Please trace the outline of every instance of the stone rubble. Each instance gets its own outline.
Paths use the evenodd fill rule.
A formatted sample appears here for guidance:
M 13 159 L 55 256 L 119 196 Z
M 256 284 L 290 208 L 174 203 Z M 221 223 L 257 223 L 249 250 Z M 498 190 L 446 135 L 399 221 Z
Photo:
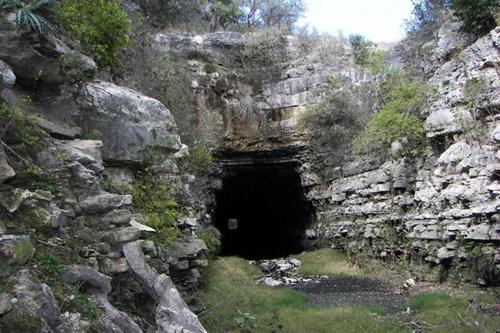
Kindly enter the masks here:
M 280 259 L 258 260 L 249 261 L 249 263 L 258 267 L 265 275 L 265 276 L 257 280 L 257 282 L 271 287 L 284 286 L 291 286 L 300 283 L 319 283 L 323 277 L 304 277 L 298 276 L 297 270 L 298 270 L 301 264 L 300 260 L 293 258 L 278 258 Z

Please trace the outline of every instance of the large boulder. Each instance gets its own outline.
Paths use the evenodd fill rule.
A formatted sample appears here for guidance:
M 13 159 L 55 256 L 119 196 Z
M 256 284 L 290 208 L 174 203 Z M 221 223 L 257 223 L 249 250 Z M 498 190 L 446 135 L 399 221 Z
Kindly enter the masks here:
M 13 13 L 0 16 L 0 59 L 5 60 L 12 68 L 17 78 L 29 82 L 38 81 L 55 84 L 59 84 L 64 82 L 68 71 L 68 66 L 75 68 L 82 72 L 83 76 L 92 77 L 96 70 L 96 65 L 93 60 L 71 49 L 63 42 L 59 39 L 51 35 L 42 35 L 33 33 L 22 29 L 18 29 L 15 23 L 15 16 Z
M 155 158 L 161 159 L 170 154 L 178 151 L 181 147 L 180 139 L 177 133 L 176 125 L 173 117 L 169 111 L 161 102 L 143 95 L 136 91 L 118 86 L 112 83 L 99 81 L 88 84 L 86 88 L 82 93 L 87 95 L 84 104 L 89 111 L 84 114 L 86 126 L 100 132 L 104 143 L 103 158 L 107 163 L 126 164 L 148 164 Z

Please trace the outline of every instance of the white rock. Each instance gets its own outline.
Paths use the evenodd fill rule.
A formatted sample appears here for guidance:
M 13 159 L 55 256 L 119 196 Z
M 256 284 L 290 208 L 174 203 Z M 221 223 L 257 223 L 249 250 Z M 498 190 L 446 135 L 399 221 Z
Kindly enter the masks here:
M 438 162 L 439 163 L 443 164 L 456 163 L 461 161 L 467 157 L 471 155 L 472 151 L 470 145 L 462 141 L 456 143 L 451 146 L 439 157 Z
M 140 223 L 134 220 L 131 220 L 129 223 L 131 227 L 132 227 L 138 230 L 148 232 L 156 232 L 156 230 L 155 229 Z

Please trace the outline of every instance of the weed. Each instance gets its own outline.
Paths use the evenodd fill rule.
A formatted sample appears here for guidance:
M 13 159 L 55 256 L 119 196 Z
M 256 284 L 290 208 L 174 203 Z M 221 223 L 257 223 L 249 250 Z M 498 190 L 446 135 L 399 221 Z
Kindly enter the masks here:
M 429 86 L 412 80 L 410 74 L 405 71 L 390 71 L 386 76 L 384 81 L 381 85 L 383 91 L 382 95 L 383 105 L 380 111 L 371 117 L 361 134 L 356 139 L 354 145 L 356 152 L 381 151 L 390 147 L 393 142 L 397 141 L 404 145 L 400 155 L 407 156 L 412 155 L 422 152 L 427 146 L 427 140 L 425 134 L 424 120 L 419 116 L 423 108 L 432 95 L 433 89 Z
M 2 136 L 1 134 L 0 140 L 11 149 L 10 152 L 16 155 L 17 158 L 23 158 L 19 155 L 25 156 L 29 155 L 41 149 L 42 145 L 42 139 L 45 135 L 39 126 L 36 118 L 20 109 L 10 106 L 0 99 L 0 125 Z M 28 164 L 24 159 L 25 164 Z
M 208 227 L 200 230 L 196 232 L 197 236 L 204 241 L 207 246 L 208 250 L 212 253 L 216 253 L 220 250 L 221 244 L 221 233 L 215 227 L 211 226 Z
M 82 133 L 81 137 L 82 137 L 83 140 L 101 140 L 103 139 L 103 135 L 102 134 L 99 130 L 95 129 L 85 129 Z
M 207 74 L 211 74 L 217 72 L 217 66 L 214 64 L 210 62 L 204 64 L 204 70 Z
M 183 215 L 176 200 L 174 190 L 170 184 L 160 177 L 149 174 L 142 174 L 137 178 L 132 187 L 132 192 L 134 205 L 140 212 L 146 216 L 146 224 L 157 231 L 154 236 L 157 241 L 165 245 L 171 243 L 181 234 L 174 222 Z
M 58 276 L 62 274 L 65 270 L 65 266 L 61 263 L 59 259 L 51 255 L 45 254 L 46 255 L 41 255 L 37 257 L 37 259 L 42 270 L 49 274 L 54 276 Z
M 179 159 L 178 163 L 181 170 L 184 172 L 196 175 L 201 176 L 207 175 L 210 171 L 212 165 L 213 159 L 212 155 L 206 150 L 202 147 L 198 146 L 190 151 L 189 155 L 187 155 Z

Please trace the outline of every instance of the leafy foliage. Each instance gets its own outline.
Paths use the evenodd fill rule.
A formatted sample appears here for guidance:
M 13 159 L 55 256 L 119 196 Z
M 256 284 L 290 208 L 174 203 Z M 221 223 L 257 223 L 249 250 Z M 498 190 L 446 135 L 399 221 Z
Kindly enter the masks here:
M 192 174 L 200 176 L 207 175 L 209 172 L 212 165 L 213 159 L 212 155 L 206 150 L 202 147 L 198 146 L 191 150 L 189 154 L 179 159 L 179 165 L 182 171 Z
M 211 5 L 209 11 L 210 30 L 214 31 L 220 26 L 225 30 L 231 25 L 237 24 L 243 14 L 242 10 L 241 10 L 237 1 L 229 0 L 215 0 Z
M 389 148 L 393 142 L 398 141 L 404 145 L 403 154 L 408 155 L 421 151 L 426 145 L 425 129 L 423 120 L 419 117 L 420 112 L 425 105 L 431 93 L 432 89 L 428 86 L 409 79 L 409 73 L 402 71 L 395 71 L 388 75 L 382 85 L 383 92 L 382 97 L 383 105 L 380 111 L 371 117 L 363 131 L 356 140 L 355 147 L 358 152 L 378 150 Z
M 217 66 L 214 64 L 210 62 L 208 62 L 204 64 L 204 70 L 207 74 L 211 74 L 217 72 Z
M 439 13 L 441 9 L 448 7 L 450 0 L 412 0 L 413 9 L 412 10 L 412 15 L 411 19 L 406 22 L 407 30 L 413 32 L 421 30 L 431 30 L 435 29 L 437 24 L 439 20 Z
M 497 24 L 495 13 L 498 13 L 500 9 L 500 4 L 498 0 L 453 0 L 451 7 L 455 13 L 464 23 L 463 28 L 464 31 L 472 33 L 478 36 L 484 35 L 494 28 Z
M 130 23 L 127 15 L 122 9 L 119 3 L 114 0 L 89 0 L 85 1 L 75 0 L 60 0 L 58 4 L 56 12 L 56 19 L 71 36 L 79 40 L 82 44 L 85 50 L 92 54 L 98 65 L 102 68 L 109 66 L 116 66 L 119 62 L 119 57 L 121 50 L 130 45 L 129 39 L 127 35 L 130 29 Z
M 48 31 L 52 28 L 52 24 L 45 18 L 39 14 L 39 11 L 52 4 L 52 0 L 33 0 L 27 4 L 25 1 L 17 0 L 0 0 L 0 8 L 14 8 L 16 11 L 16 24 L 19 28 L 26 27 L 39 32 L 44 33 Z
M 384 108 L 371 118 L 357 142 L 356 146 L 358 151 L 367 150 L 371 148 L 389 148 L 394 141 L 401 141 L 405 144 L 406 148 L 405 154 L 410 154 L 414 152 L 414 148 L 419 150 L 425 141 L 425 129 L 422 120 L 413 115 L 401 113 L 392 108 Z
M 48 254 L 44 254 L 37 257 L 37 259 L 42 269 L 51 275 L 55 276 L 59 276 L 63 273 L 65 269 L 65 265 L 63 265 L 57 257 Z
M 146 224 L 157 231 L 155 235 L 156 240 L 163 244 L 168 244 L 175 240 L 181 234 L 174 222 L 182 215 L 180 207 L 176 200 L 174 191 L 171 185 L 159 176 L 154 176 L 150 174 L 143 174 L 133 183 L 132 192 L 134 205 L 140 212 L 146 216 Z
M 465 32 L 469 32 L 479 36 L 483 35 L 493 29 L 497 24 L 498 14 L 500 10 L 500 5 L 498 0 L 413 0 L 413 11 L 412 19 L 407 22 L 407 27 L 409 31 L 424 31 L 428 34 L 436 29 L 439 22 L 440 12 L 444 9 L 452 9 L 457 17 L 464 23 L 462 28 Z
M 353 51 L 356 65 L 368 65 L 370 56 L 373 52 L 376 45 L 372 42 L 366 39 L 363 35 L 357 34 L 353 34 L 348 37 L 348 41 Z

